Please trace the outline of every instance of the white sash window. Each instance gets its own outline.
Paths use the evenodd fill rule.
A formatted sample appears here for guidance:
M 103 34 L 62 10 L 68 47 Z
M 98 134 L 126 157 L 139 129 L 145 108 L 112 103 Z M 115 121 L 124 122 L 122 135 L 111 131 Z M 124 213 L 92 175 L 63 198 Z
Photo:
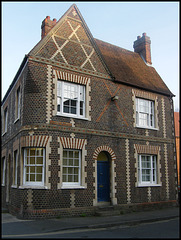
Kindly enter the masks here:
M 76 117 L 83 118 L 85 117 L 85 87 L 86 86 L 73 83 L 71 83 L 63 81 L 58 81 L 57 84 L 57 114 L 59 115 L 63 115 Z

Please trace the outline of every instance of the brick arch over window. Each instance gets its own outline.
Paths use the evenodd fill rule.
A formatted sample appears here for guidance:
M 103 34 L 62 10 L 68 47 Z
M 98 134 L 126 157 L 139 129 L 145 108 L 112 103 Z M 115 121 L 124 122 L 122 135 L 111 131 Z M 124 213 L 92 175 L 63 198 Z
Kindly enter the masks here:
M 109 153 L 111 157 L 111 159 L 113 162 L 116 158 L 114 151 L 109 147 L 104 145 L 99 147 L 95 150 L 93 157 L 94 160 L 97 160 L 97 158 L 100 152 L 105 151 Z

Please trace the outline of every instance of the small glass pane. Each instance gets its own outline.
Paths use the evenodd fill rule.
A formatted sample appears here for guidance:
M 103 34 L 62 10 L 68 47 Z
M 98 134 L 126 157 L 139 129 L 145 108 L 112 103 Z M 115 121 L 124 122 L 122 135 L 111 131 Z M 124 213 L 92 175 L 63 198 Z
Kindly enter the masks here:
M 30 149 L 30 154 L 31 156 L 35 156 L 35 149 Z
M 74 151 L 74 158 L 78 158 L 79 160 L 79 151 Z
M 74 161 L 74 166 L 79 166 L 79 161 L 80 160 L 76 159 Z
M 30 174 L 30 181 L 35 181 L 35 174 Z
M 26 181 L 29 181 L 29 174 L 26 174 Z
M 69 166 L 73 166 L 73 159 L 69 159 Z
M 37 174 L 36 177 L 36 181 L 37 181 L 41 182 L 42 180 L 42 174 Z
M 68 174 L 73 174 L 73 168 L 68 168 Z
M 73 158 L 73 151 L 69 151 L 69 158 Z
M 74 175 L 74 182 L 78 182 L 78 175 Z
M 67 164 L 67 159 L 63 159 L 63 165 L 66 166 Z
M 67 157 L 67 151 L 63 151 L 63 157 Z
M 35 157 L 30 157 L 30 164 L 35 164 Z
M 35 166 L 31 167 L 30 168 L 30 173 L 35 173 Z
M 36 167 L 36 173 L 42 173 L 43 168 L 39 166 L 40 167 Z
M 36 162 L 36 164 L 43 164 L 43 157 L 37 157 Z
M 74 174 L 78 174 L 78 168 L 74 168 Z
M 67 182 L 67 175 L 63 175 L 63 182 Z
M 72 175 L 68 175 L 68 182 L 72 182 Z

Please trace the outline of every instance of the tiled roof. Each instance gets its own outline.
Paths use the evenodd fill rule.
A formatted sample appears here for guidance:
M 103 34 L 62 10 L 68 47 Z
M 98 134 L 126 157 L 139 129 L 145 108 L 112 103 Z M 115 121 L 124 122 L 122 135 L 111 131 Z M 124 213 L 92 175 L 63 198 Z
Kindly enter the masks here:
M 140 56 L 138 53 L 132 52 L 108 43 L 102 41 L 94 38 L 95 41 L 108 67 L 115 79 L 115 81 L 126 84 L 141 88 L 147 90 L 151 90 L 151 91 L 171 96 L 173 95 L 156 71 L 153 66 L 148 66 Z

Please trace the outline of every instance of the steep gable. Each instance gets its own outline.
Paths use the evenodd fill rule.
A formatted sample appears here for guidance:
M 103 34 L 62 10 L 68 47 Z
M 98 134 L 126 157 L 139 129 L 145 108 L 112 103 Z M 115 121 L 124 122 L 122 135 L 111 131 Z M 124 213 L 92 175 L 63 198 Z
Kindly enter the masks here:
M 62 64 L 62 66 L 72 66 L 89 71 L 96 73 L 101 73 L 109 78 L 111 74 L 110 74 L 109 70 L 104 62 L 101 58 L 101 55 L 95 44 L 94 39 L 91 34 L 76 5 L 72 5 L 69 9 L 52 28 L 42 40 L 30 51 L 28 55 L 47 59 L 53 62 L 57 62 Z

